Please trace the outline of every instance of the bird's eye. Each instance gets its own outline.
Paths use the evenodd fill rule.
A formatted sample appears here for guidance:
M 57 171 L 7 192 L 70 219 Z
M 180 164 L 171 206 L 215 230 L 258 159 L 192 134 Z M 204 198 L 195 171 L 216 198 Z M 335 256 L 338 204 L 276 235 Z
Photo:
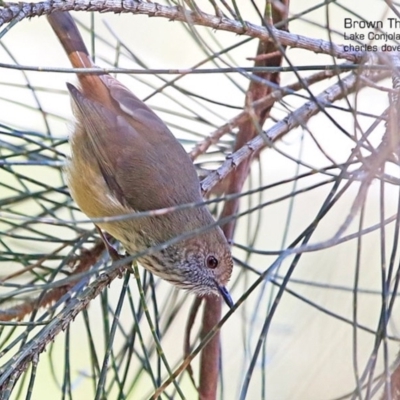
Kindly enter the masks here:
M 217 268 L 218 264 L 218 260 L 213 256 L 208 256 L 207 259 L 207 267 L 211 269 L 213 269 Z

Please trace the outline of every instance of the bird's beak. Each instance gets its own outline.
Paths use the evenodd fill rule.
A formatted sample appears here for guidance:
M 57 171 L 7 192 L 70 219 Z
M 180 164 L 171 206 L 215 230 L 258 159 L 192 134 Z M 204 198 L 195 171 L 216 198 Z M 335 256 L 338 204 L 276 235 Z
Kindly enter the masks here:
M 216 281 L 216 285 L 219 292 L 221 296 L 224 300 L 226 304 L 227 304 L 229 308 L 233 308 L 234 304 L 232 299 L 228 291 L 225 286 L 223 286 L 219 285 Z

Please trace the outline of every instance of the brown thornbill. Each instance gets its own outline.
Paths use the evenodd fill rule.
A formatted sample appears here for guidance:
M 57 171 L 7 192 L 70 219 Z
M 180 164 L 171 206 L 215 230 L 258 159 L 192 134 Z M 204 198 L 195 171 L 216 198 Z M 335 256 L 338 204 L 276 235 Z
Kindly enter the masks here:
M 160 118 L 147 106 L 119 82 L 108 74 L 78 74 L 79 90 L 71 84 L 67 84 L 71 97 L 76 123 L 71 139 L 71 158 L 66 169 L 68 184 L 72 196 L 82 211 L 90 218 L 101 218 L 202 202 L 199 182 L 193 164 L 183 148 Z M 230 307 L 233 302 L 225 286 L 231 275 L 233 264 L 229 246 L 221 229 L 217 226 L 174 244 L 162 250 L 144 255 L 139 261 L 148 270 L 180 288 L 188 289 L 199 295 L 220 294 Z M 128 252 L 134 254 L 188 232 L 197 230 L 216 223 L 205 206 L 184 209 L 163 215 L 109 222 L 103 222 L 96 224 L 120 241 Z M 93 64 L 75 23 L 69 13 L 56 11 L 48 15 L 48 20 L 63 46 L 74 68 L 94 68 Z

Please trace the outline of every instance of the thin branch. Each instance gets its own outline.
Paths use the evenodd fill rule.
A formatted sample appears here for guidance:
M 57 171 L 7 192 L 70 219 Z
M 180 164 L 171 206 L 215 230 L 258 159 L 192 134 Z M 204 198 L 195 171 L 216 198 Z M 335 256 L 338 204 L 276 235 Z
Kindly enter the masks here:
M 47 345 L 60 333 L 65 330 L 68 326 L 82 310 L 86 309 L 90 302 L 95 298 L 116 278 L 121 276 L 122 267 L 118 263 L 108 269 L 106 273 L 102 273 L 95 281 L 68 302 L 62 311 L 38 333 L 35 337 L 25 344 L 23 348 L 3 366 L 0 372 L 0 394 L 7 388 L 10 380 L 17 381 L 19 377 L 26 369 L 31 361 L 46 348 Z
M 262 26 L 253 24 L 247 21 L 243 24 L 242 22 L 197 11 L 193 11 L 177 6 L 165 6 L 160 4 L 130 0 L 92 0 L 80 1 L 74 0 L 50 1 L 35 3 L 12 3 L 4 2 L 0 12 L 0 27 L 6 23 L 48 14 L 55 10 L 66 11 L 98 11 L 102 13 L 129 13 L 164 18 L 174 21 L 179 21 L 210 28 L 221 31 L 226 31 L 259 39 L 263 41 L 269 41 L 272 35 L 282 46 L 304 49 L 320 54 L 326 54 L 356 63 L 370 60 L 373 54 L 366 52 L 345 51 L 343 46 L 337 45 L 331 42 L 291 33 L 272 27 L 270 29 L 271 34 Z
M 216 170 L 210 173 L 201 183 L 201 187 L 204 194 L 207 194 L 217 183 L 221 181 L 240 165 L 244 161 L 250 158 L 264 147 L 271 144 L 296 127 L 306 124 L 309 119 L 320 112 L 321 106 L 326 107 L 357 89 L 364 87 L 366 85 L 360 80 L 358 75 L 351 73 L 341 81 L 331 86 L 316 97 L 316 102 L 312 100 L 307 102 L 302 106 L 288 115 L 265 132 L 246 143 L 238 150 L 234 153 L 226 158 L 225 162 Z
M 255 101 L 246 108 L 240 113 L 225 124 L 221 126 L 204 139 L 196 144 L 189 154 L 193 160 L 207 151 L 209 147 L 217 143 L 222 136 L 230 132 L 235 128 L 239 128 L 250 119 L 251 115 L 248 109 L 252 109 L 256 114 L 270 107 L 276 102 L 289 95 L 304 88 L 303 84 L 298 81 L 294 83 L 276 90 L 262 98 Z M 337 71 L 330 70 L 332 71 L 325 71 L 319 72 L 308 77 L 303 78 L 304 83 L 309 86 L 313 84 L 334 76 L 337 75 Z

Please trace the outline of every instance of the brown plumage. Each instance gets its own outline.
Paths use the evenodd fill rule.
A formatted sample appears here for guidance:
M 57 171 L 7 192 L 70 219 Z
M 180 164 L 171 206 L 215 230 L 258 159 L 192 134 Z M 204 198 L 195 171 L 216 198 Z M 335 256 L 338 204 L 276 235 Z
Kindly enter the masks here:
M 97 75 L 78 74 L 80 90 L 67 83 L 71 96 L 76 123 L 75 130 L 71 137 L 71 148 L 72 156 L 66 171 L 71 195 L 84 213 L 91 218 L 97 218 L 121 215 L 136 212 L 153 210 L 190 203 L 198 203 L 202 201 L 199 183 L 193 164 L 183 148 L 160 118 L 148 107 L 119 82 L 108 74 Z M 231 300 L 224 286 L 230 278 L 233 262 L 228 244 L 219 226 L 203 233 L 170 246 L 163 250 L 143 257 L 139 260 L 143 266 L 155 274 L 179 287 L 188 289 L 198 294 L 221 294 L 230 306 Z M 203 228 L 214 223 L 213 217 L 205 206 L 186 209 L 156 217 L 150 217 L 97 224 L 120 241 L 128 252 L 132 254 L 166 241 L 184 233 Z M 48 20 L 61 42 L 74 68 L 94 67 L 74 21 L 68 13 L 54 12 L 48 16 Z

